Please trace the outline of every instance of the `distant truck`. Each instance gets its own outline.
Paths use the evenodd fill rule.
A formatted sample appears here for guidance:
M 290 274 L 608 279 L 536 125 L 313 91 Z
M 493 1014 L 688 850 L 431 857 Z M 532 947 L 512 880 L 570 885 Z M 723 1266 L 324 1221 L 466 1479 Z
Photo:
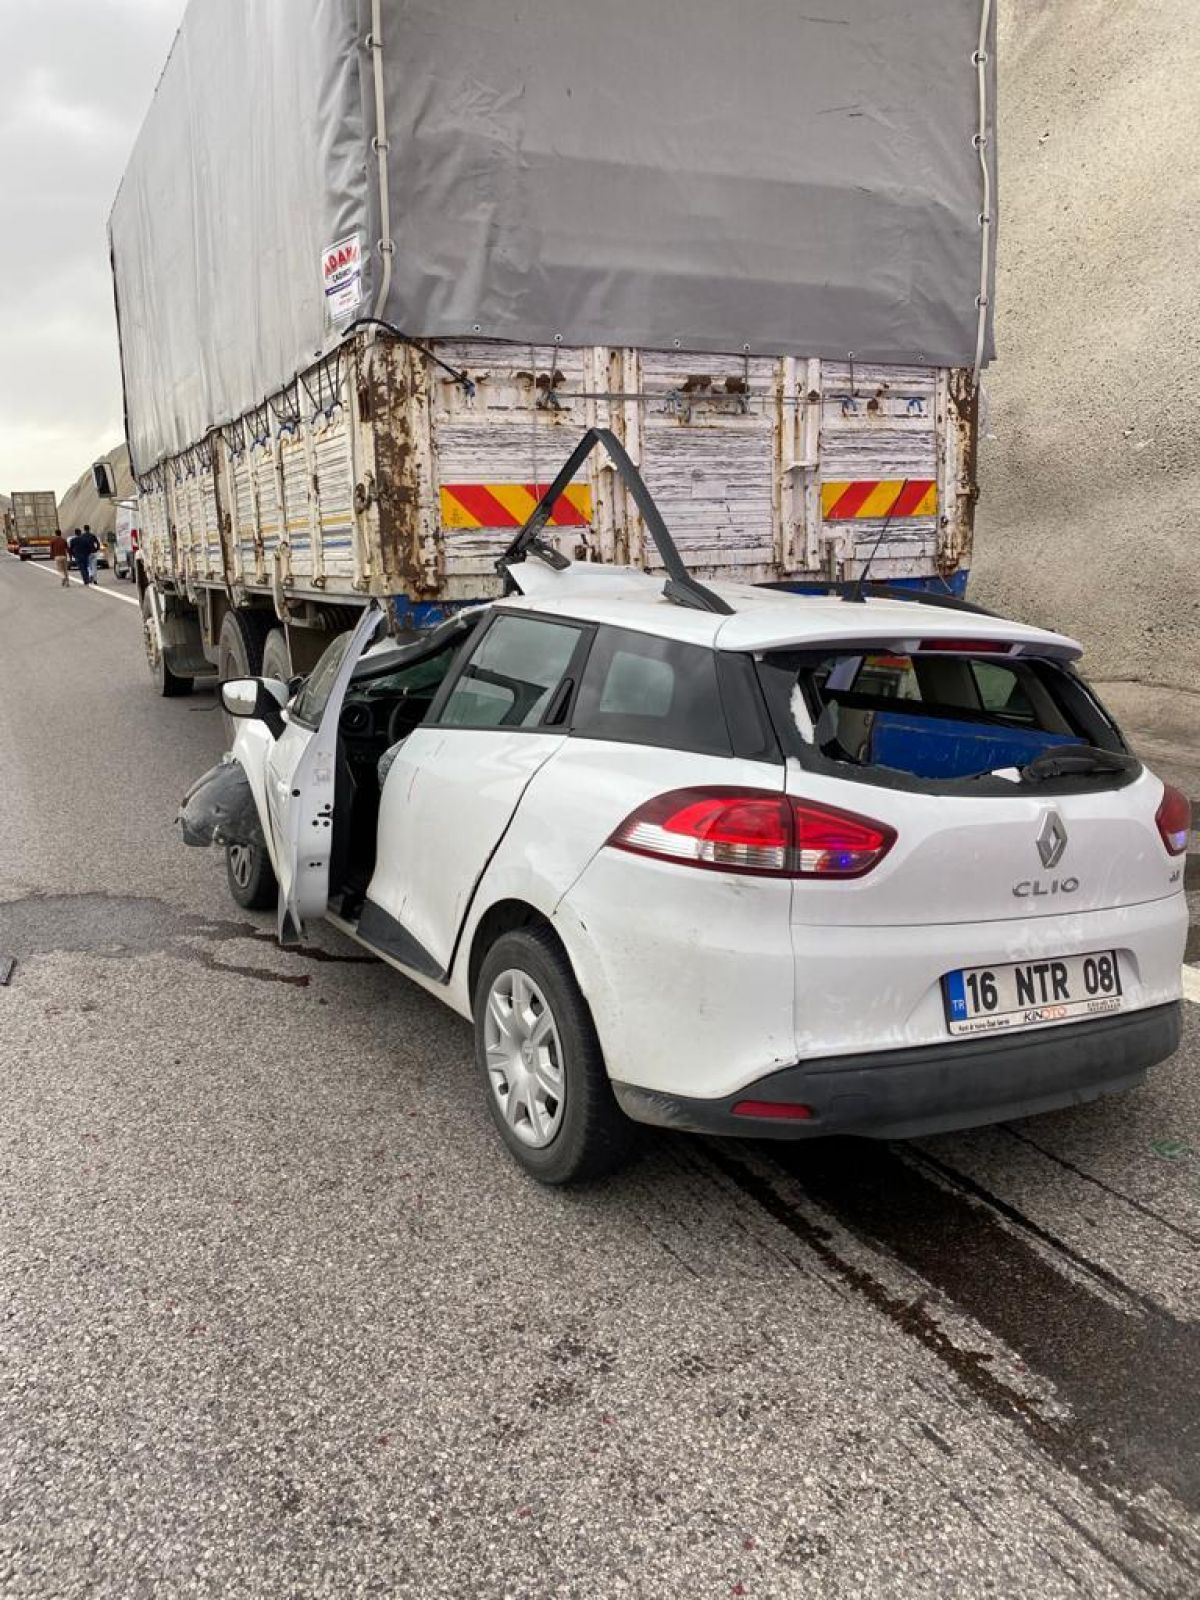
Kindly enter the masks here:
M 11 508 L 7 518 L 6 540 L 9 551 L 24 559 L 50 559 L 50 544 L 58 528 L 57 500 L 53 491 L 14 491 L 11 495 Z
M 802 587 L 860 577 L 962 594 L 972 554 L 978 373 L 992 351 L 994 19 L 990 0 L 930 0 L 918 10 L 839 0 L 836 21 L 791 6 L 756 7 L 752 25 L 724 0 L 651 8 L 641 0 L 515 0 L 499 29 L 492 0 L 416 9 L 398 0 L 306 0 L 303 22 L 283 30 L 270 0 L 191 0 L 112 210 L 110 233 L 130 450 L 138 491 L 136 569 L 148 659 L 162 694 L 186 693 L 198 677 L 305 672 L 371 596 L 387 603 L 394 632 L 423 628 L 500 590 L 495 563 L 587 427 L 611 427 L 642 473 L 693 573 Z M 573 558 L 657 567 L 657 554 L 626 488 L 595 454 L 556 504 L 549 534 Z

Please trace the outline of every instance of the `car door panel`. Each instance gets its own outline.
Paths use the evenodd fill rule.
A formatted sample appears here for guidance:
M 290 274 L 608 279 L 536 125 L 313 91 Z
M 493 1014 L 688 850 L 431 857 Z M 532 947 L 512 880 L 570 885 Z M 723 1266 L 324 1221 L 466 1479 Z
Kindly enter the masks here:
M 317 726 L 309 729 L 291 716 L 267 758 L 267 796 L 279 885 L 278 933 L 281 942 L 290 942 L 303 936 L 305 918 L 324 914 L 329 896 L 340 715 L 347 688 L 358 661 L 383 621 L 383 611 L 374 601 L 365 610 L 342 655 Z
M 448 683 L 434 713 L 437 720 L 416 729 L 399 749 L 381 795 L 376 864 L 358 932 L 388 953 L 425 974 L 447 975 L 474 890 L 506 831 L 532 778 L 564 741 L 566 728 L 541 725 L 548 713 L 565 717 L 567 703 L 560 690 L 574 679 L 592 635 L 577 625 L 509 613 L 496 615 Z
M 450 729 L 418 728 L 406 741 L 390 770 L 381 801 L 377 860 L 359 933 L 419 970 L 448 971 L 456 940 L 477 884 L 510 823 L 532 778 L 563 743 L 563 732 Z M 382 936 L 388 924 L 376 914 L 381 911 L 404 931 L 391 930 L 395 942 L 414 941 L 431 963 L 430 969 L 385 945 Z

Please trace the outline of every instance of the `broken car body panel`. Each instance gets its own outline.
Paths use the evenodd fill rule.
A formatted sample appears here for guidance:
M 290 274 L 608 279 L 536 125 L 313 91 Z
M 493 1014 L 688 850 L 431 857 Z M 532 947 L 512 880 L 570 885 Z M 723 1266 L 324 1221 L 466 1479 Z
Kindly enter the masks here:
M 234 755 L 228 754 L 198 780 L 184 797 L 177 817 L 185 845 L 204 848 L 210 845 L 248 845 L 265 848 L 266 836 L 252 784 L 244 766 Z

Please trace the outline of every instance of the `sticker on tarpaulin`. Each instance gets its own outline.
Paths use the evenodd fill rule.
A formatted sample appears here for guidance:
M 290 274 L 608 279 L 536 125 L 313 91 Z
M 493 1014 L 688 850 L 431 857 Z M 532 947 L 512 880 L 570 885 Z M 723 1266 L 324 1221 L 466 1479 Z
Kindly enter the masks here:
M 327 247 L 322 256 L 322 268 L 327 324 L 335 324 L 350 318 L 362 302 L 362 259 L 361 236 L 355 233 Z

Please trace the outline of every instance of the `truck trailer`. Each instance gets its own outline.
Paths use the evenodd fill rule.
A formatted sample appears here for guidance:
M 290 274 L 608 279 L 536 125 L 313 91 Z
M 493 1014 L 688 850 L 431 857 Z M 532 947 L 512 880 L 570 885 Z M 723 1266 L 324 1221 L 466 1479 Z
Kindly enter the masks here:
M 13 491 L 10 497 L 11 507 L 7 520 L 7 549 L 22 559 L 49 559 L 51 542 L 58 529 L 58 516 L 56 496 L 53 491 Z
M 191 0 L 112 210 L 110 236 L 129 443 L 138 490 L 136 570 L 149 664 L 164 695 L 187 692 L 196 677 L 302 673 L 371 598 L 385 603 L 393 632 L 425 628 L 501 590 L 495 564 L 585 431 L 610 428 L 638 467 L 692 573 L 803 588 L 862 577 L 961 596 L 971 565 L 978 375 L 992 353 L 994 25 L 991 0 L 842 0 L 798 9 L 785 0 L 647 8 L 642 0 L 516 0 L 500 14 L 485 0 Z M 625 484 L 594 454 L 555 504 L 547 534 L 573 559 L 658 568 L 658 555 Z

